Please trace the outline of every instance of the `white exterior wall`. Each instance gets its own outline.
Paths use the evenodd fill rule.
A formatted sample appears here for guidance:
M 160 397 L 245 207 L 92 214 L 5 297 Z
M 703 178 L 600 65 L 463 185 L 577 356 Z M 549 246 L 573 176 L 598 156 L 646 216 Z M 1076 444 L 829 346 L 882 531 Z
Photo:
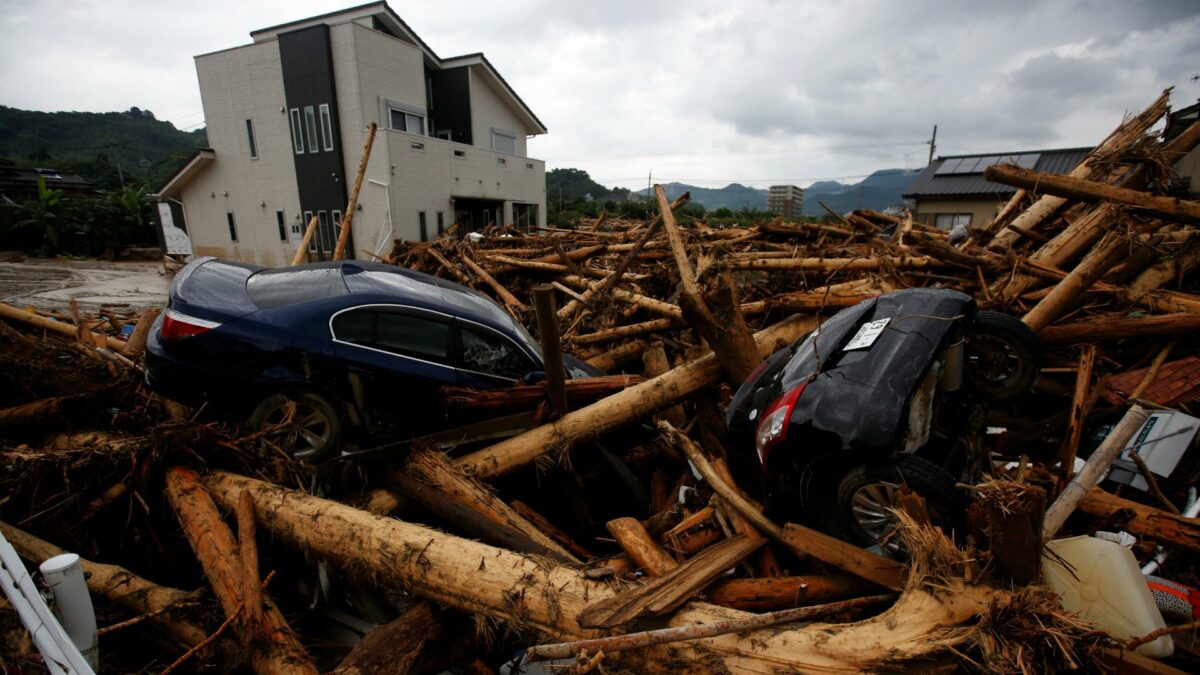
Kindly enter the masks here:
M 492 129 L 496 128 L 513 133 L 516 138 L 516 154 L 521 157 L 525 157 L 527 152 L 524 122 L 516 115 L 484 77 L 479 74 L 479 70 L 482 66 L 470 66 L 470 100 L 472 120 L 472 133 L 475 146 L 492 150 Z
M 300 239 L 292 234 L 292 225 L 298 223 L 299 207 L 288 115 L 280 111 L 285 102 L 278 47 L 274 40 L 196 57 L 196 62 L 210 147 L 215 151 L 215 161 L 184 187 L 181 194 L 187 225 L 196 256 L 211 255 L 269 266 L 288 264 Z M 250 160 L 245 118 L 253 118 L 258 159 Z M 275 211 L 284 210 L 289 240 L 280 242 Z M 228 210 L 234 212 L 238 241 L 231 242 L 226 217 Z

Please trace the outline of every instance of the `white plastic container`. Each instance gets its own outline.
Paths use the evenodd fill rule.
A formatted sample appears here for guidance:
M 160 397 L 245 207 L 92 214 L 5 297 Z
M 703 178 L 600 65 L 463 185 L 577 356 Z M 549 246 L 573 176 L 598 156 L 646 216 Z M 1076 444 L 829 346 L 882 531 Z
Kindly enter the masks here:
M 59 621 L 70 638 L 93 669 L 98 669 L 98 637 L 96 620 L 92 603 L 86 584 L 79 555 L 72 553 L 64 553 L 46 560 L 38 567 L 54 598 Z
M 1077 614 L 1118 639 L 1125 640 L 1143 636 L 1166 625 L 1151 595 L 1143 575 L 1132 552 L 1117 543 L 1087 536 L 1050 541 L 1045 547 L 1067 562 L 1072 569 L 1066 568 L 1051 555 L 1043 555 L 1043 572 L 1047 585 L 1060 596 L 1064 610 Z M 1137 653 L 1150 657 L 1163 658 L 1172 654 L 1173 642 L 1168 635 L 1136 648 Z

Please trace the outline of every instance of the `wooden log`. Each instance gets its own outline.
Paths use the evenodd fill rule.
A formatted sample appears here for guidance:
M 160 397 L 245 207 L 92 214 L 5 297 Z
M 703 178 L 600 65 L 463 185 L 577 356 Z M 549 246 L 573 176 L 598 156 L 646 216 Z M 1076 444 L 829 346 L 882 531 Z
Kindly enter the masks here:
M 647 342 L 641 340 L 632 340 L 585 360 L 588 364 L 604 372 L 609 372 L 619 367 L 623 364 L 637 359 L 644 350 Z
M 61 428 L 74 419 L 74 413 L 80 409 L 86 401 L 86 396 L 74 395 L 76 396 L 60 396 L 41 399 L 24 404 L 0 410 L 0 431 L 14 433 L 36 429 L 44 429 Z
M 197 557 L 220 604 L 230 619 L 237 615 L 245 601 L 242 570 L 232 533 L 221 518 L 216 506 L 194 472 L 173 466 L 166 473 L 166 490 L 168 498 L 183 527 L 184 533 Z M 296 635 L 269 597 L 263 596 L 262 621 L 256 625 L 244 624 L 239 632 L 245 644 L 251 647 L 249 654 L 251 666 L 258 673 L 291 673 L 315 675 L 317 671 Z M 234 503 L 241 498 L 242 491 L 238 493 Z
M 446 270 L 461 283 L 464 285 L 470 285 L 470 279 L 455 265 L 448 260 L 440 253 L 435 248 L 431 246 L 426 251 L 442 268 Z
M 669 550 L 677 555 L 687 556 L 724 538 L 724 534 L 715 520 L 715 510 L 713 506 L 709 505 L 686 517 L 665 533 L 661 537 Z
M 1002 183 L 1078 201 L 1091 202 L 1105 201 L 1122 204 L 1144 210 L 1162 217 L 1183 222 L 1200 222 L 1200 202 L 1153 195 L 1140 191 L 1102 183 L 1028 169 L 1012 165 L 992 165 L 985 170 L 985 178 L 990 181 Z
M 1127 150 L 1140 140 L 1169 110 L 1169 88 L 1138 115 L 1125 120 L 1103 141 L 1066 175 L 1074 178 L 1087 179 L 1097 174 L 1104 175 L 1122 170 L 1119 166 L 1108 170 L 1112 157 L 1124 156 Z M 1068 201 L 1060 196 L 1044 195 L 1010 222 L 1033 232 Z M 1010 247 L 1018 235 L 1011 230 L 1002 230 L 988 247 L 994 250 L 1003 251 Z
M 589 605 L 577 617 L 583 627 L 612 627 L 624 624 L 644 616 L 657 616 L 673 611 L 731 567 L 735 565 L 764 544 L 764 540 L 747 538 L 743 535 L 736 535 L 702 551 L 682 564 L 641 586 Z
M 44 330 L 57 333 L 66 337 L 73 339 L 77 337 L 77 330 L 76 326 L 44 317 L 33 313 L 24 311 L 0 302 L 0 317 L 19 322 Z M 109 349 L 116 351 L 122 350 L 125 344 L 122 340 L 89 331 L 89 334 L 85 336 L 90 344 L 99 336 L 104 339 Z
M 487 409 L 517 407 L 533 407 L 547 398 L 548 390 L 545 382 L 533 385 L 519 385 L 502 389 L 483 390 L 461 387 L 441 387 L 441 393 L 446 406 L 457 409 Z M 643 378 L 636 375 L 614 375 L 608 376 L 574 379 L 565 382 L 563 394 L 569 402 L 593 402 L 643 382 Z
M 556 639 L 583 639 L 597 636 L 579 626 L 575 618 L 588 603 L 614 595 L 607 582 L 589 580 L 581 571 L 543 559 L 535 559 L 402 521 L 372 515 L 347 506 L 249 478 L 216 471 L 206 478 L 206 485 L 218 502 L 230 508 L 247 488 L 254 493 L 258 526 L 283 542 L 344 569 L 371 576 L 377 584 L 405 587 L 415 594 L 462 611 L 478 613 L 541 630 Z M 960 643 L 968 636 L 942 630 L 973 618 L 1002 596 L 995 590 L 948 580 L 945 590 L 935 595 L 916 587 L 903 594 L 893 607 L 867 621 L 832 628 L 820 624 L 784 631 L 760 631 L 702 639 L 669 655 L 676 658 L 697 658 L 699 649 L 719 666 L 753 671 L 861 669 L 910 661 Z M 667 619 L 667 627 L 749 617 L 745 613 L 693 600 Z M 646 664 L 668 657 L 667 653 L 651 651 L 642 656 Z
M 291 264 L 293 266 L 299 265 L 308 261 L 308 250 L 317 227 L 318 219 L 318 215 L 313 215 L 307 225 L 302 239 L 292 259 Z
M 660 211 L 645 229 L 621 261 L 614 273 L 603 281 L 596 289 L 598 295 L 602 297 L 605 291 L 613 287 L 622 280 L 629 265 L 649 242 L 663 221 L 663 213 Z M 690 193 L 684 193 L 671 203 L 667 212 L 671 213 L 685 205 L 690 199 Z M 615 246 L 609 250 L 618 250 Z
M 159 585 L 139 576 L 120 566 L 96 562 L 81 558 L 86 583 L 90 592 L 102 597 L 135 615 L 152 615 L 148 620 L 183 646 L 188 647 L 199 644 L 207 637 L 204 627 L 181 615 L 174 615 L 164 611 L 194 597 L 195 594 Z M 36 564 L 68 552 L 6 523 L 0 522 L 0 531 L 22 558 Z
M 1127 411 L 1118 424 L 1109 434 L 1100 446 L 1089 458 L 1085 465 L 1063 490 L 1047 510 L 1043 524 L 1043 537 L 1047 540 L 1053 538 L 1083 498 L 1099 481 L 1107 471 L 1112 462 L 1149 418 L 1149 412 L 1136 403 Z
M 912 271 L 941 269 L 951 266 L 939 259 L 922 256 L 900 256 L 896 257 L 832 258 L 792 258 L 782 259 L 732 260 L 727 263 L 728 268 L 732 270 L 787 271 L 821 273 L 877 271 L 884 269 L 894 269 L 900 271 Z
M 655 341 L 641 354 L 646 377 L 651 379 L 667 373 L 671 369 L 662 341 Z M 659 414 L 674 426 L 681 427 L 686 424 L 686 412 L 680 403 L 667 408 Z
M 436 619 L 429 603 L 419 602 L 410 607 L 394 620 L 367 632 L 329 675 L 367 675 L 384 672 L 401 674 L 420 671 L 418 666 L 423 657 L 427 656 L 427 650 L 441 638 L 445 630 L 444 626 Z
M 253 495 L 249 492 L 243 492 L 235 510 L 240 558 L 242 565 L 242 578 L 243 604 L 245 620 L 252 626 L 259 625 L 263 618 L 262 591 L 262 581 L 260 577 L 255 529 Z
M 1193 245 L 1175 256 L 1162 259 L 1156 262 L 1137 276 L 1127 288 L 1128 295 L 1132 298 L 1138 299 L 1144 297 L 1168 283 L 1180 279 L 1200 265 L 1200 245 Z
M 509 309 L 511 311 L 522 312 L 526 310 L 526 306 L 522 303 L 505 287 L 497 281 L 473 260 L 465 254 L 460 257 L 461 262 L 477 277 L 484 283 L 491 287 Z
M 613 298 L 638 306 L 666 318 L 680 321 L 684 318 L 681 309 L 676 305 L 647 296 L 616 288 L 612 288 L 609 292 Z M 593 283 L 581 277 L 569 275 L 562 278 L 564 283 L 583 289 L 594 288 L 598 297 L 601 292 L 599 286 L 600 282 Z
M 979 499 L 970 505 L 968 515 L 969 527 L 977 547 L 987 552 L 990 568 L 1000 580 L 1020 586 L 1025 586 L 1036 582 L 1041 576 L 1042 544 L 1042 527 L 1046 505 L 1046 494 L 1040 487 L 1008 481 L 991 481 L 978 487 Z
M 444 454 L 437 452 L 414 452 L 407 461 L 403 472 L 394 470 L 387 473 L 388 480 L 396 484 L 405 494 L 446 518 L 465 527 L 475 535 L 491 539 L 506 531 L 518 534 L 537 547 L 522 546 L 520 550 L 548 554 L 566 562 L 579 562 L 568 551 L 515 511 L 478 481 L 464 474 L 447 460 Z M 461 515 L 472 512 L 483 519 L 482 527 L 473 520 L 465 520 Z M 416 481 L 407 481 L 402 478 L 406 475 Z
M 1128 338 L 1187 334 L 1200 329 L 1200 315 L 1189 313 L 1176 313 L 1163 315 L 1128 318 L 1124 315 L 1108 316 L 1099 316 L 1073 323 L 1047 327 L 1038 335 L 1043 342 L 1053 344 L 1064 344 L 1109 341 Z
M 1062 476 L 1069 478 L 1074 472 L 1074 462 L 1089 409 L 1088 403 L 1091 399 L 1090 394 L 1092 390 L 1092 373 L 1096 358 L 1097 350 L 1094 344 L 1086 344 L 1081 348 L 1072 403 L 1068 425 L 1068 433 L 1064 439 L 1056 461 Z
M 634 518 L 624 517 L 606 522 L 606 528 L 633 562 L 650 577 L 660 576 L 678 566 L 677 562 L 665 551 L 656 542 L 641 523 Z
M 601 330 L 594 333 L 576 336 L 570 339 L 573 344 L 580 345 L 598 344 L 678 329 L 684 325 L 682 319 L 668 318 L 663 318 Z
M 760 612 L 792 608 L 860 596 L 877 591 L 880 587 L 856 575 L 834 574 L 735 579 L 715 583 L 706 593 L 706 599 L 713 604 L 747 611 Z
M 345 208 L 340 226 L 338 239 L 331 260 L 342 260 L 345 256 L 345 252 L 349 241 L 351 224 L 358 205 L 358 198 L 368 164 L 373 143 L 377 130 L 377 124 L 373 122 L 369 125 L 360 161 L 349 199 Z
M 563 361 L 562 348 L 556 314 L 556 303 L 553 286 L 545 284 L 533 287 L 534 302 L 546 377 L 546 399 L 554 416 L 560 416 L 568 411 L 568 400 L 566 390 L 566 373 Z
M 159 308 L 149 308 L 142 313 L 122 350 L 126 356 L 134 357 L 140 354 L 144 350 L 149 333 L 153 325 L 161 311 Z
M 730 272 L 725 271 L 712 276 L 704 295 L 680 294 L 680 302 L 685 318 L 697 334 L 701 335 L 714 352 L 726 375 L 726 382 L 736 389 L 762 362 L 751 331 L 739 306 L 736 286 Z
M 1122 498 L 1094 487 L 1079 501 L 1078 510 L 1090 516 L 1103 519 L 1118 519 L 1123 529 L 1135 535 L 1148 538 L 1168 547 L 1192 553 L 1200 553 L 1200 519 L 1182 517 L 1160 509 Z
M 717 381 L 722 371 L 712 352 L 666 374 L 620 392 L 589 406 L 571 412 L 557 420 L 458 459 L 455 464 L 480 477 L 498 476 L 511 472 L 548 453 L 568 451 L 572 447 L 598 438 L 606 433 L 682 400 Z M 756 341 L 762 355 L 766 356 L 815 328 L 819 323 L 815 317 L 796 315 L 755 334 Z

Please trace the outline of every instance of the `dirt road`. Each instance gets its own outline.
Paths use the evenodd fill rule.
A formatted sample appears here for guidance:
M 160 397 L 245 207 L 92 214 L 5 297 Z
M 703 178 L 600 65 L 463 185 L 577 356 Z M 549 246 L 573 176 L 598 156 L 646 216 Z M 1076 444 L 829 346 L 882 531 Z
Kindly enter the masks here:
M 43 309 L 60 309 L 68 307 L 70 298 L 74 297 L 81 308 L 94 311 L 102 306 L 140 308 L 165 306 L 171 278 L 165 273 L 162 263 L 153 261 L 125 261 L 121 262 L 28 259 L 18 262 L 0 262 L 0 302 L 20 307 L 31 305 Z

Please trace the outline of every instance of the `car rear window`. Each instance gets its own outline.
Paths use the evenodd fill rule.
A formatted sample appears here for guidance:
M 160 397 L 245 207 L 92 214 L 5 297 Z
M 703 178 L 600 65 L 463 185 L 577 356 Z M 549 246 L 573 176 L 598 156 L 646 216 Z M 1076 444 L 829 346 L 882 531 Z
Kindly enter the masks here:
M 303 302 L 345 295 L 349 292 L 343 279 L 340 263 L 329 267 L 308 267 L 301 269 L 280 268 L 261 271 L 254 274 L 247 279 L 246 286 L 247 293 L 256 307 L 263 310 L 273 309 L 292 305 Z

